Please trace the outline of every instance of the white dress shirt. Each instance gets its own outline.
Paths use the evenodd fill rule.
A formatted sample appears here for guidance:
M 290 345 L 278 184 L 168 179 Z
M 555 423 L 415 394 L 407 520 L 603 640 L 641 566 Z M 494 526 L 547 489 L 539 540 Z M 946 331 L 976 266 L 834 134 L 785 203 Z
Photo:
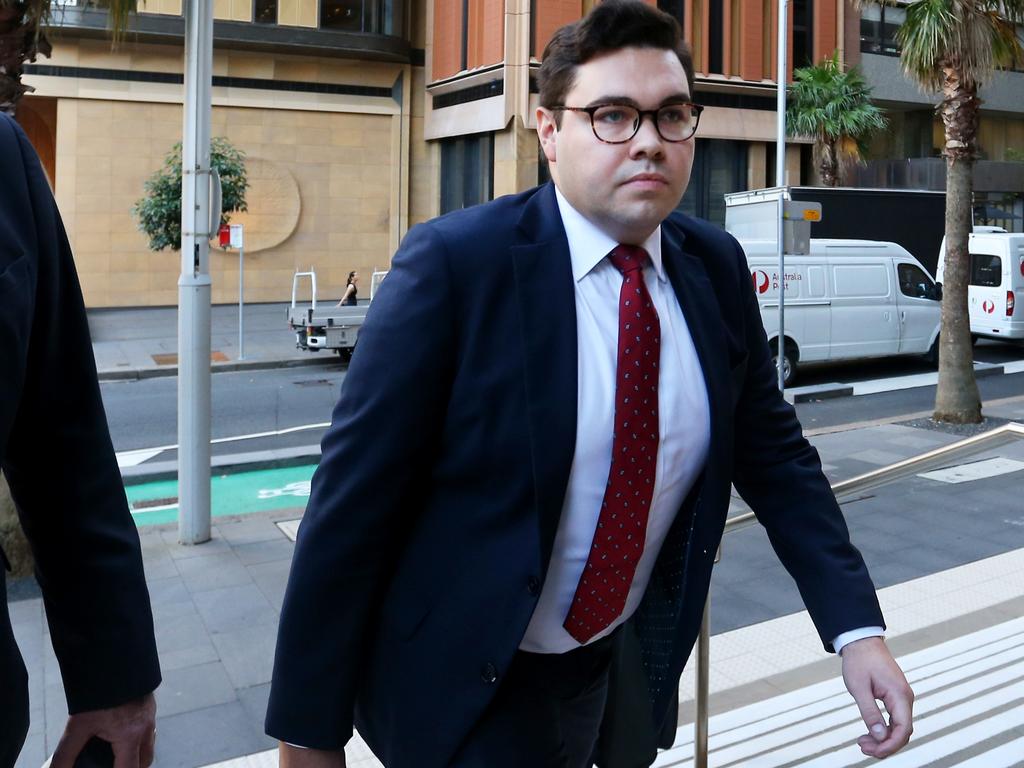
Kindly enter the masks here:
M 562 653 L 580 646 L 563 627 L 592 545 L 610 469 L 615 398 L 619 296 L 623 277 L 605 256 L 618 244 L 575 210 L 556 188 L 557 202 L 568 241 L 575 292 L 578 362 L 577 421 L 575 453 L 545 583 L 520 648 L 533 653 Z M 644 270 L 644 280 L 658 314 L 661 328 L 661 356 L 659 368 L 659 446 L 655 482 L 644 548 L 621 616 L 589 642 L 605 636 L 630 617 L 640 603 L 667 532 L 706 461 L 710 439 L 710 411 L 702 369 L 678 299 L 663 269 L 660 226 L 642 245 L 650 257 L 652 265 Z M 853 640 L 882 635 L 881 627 L 867 627 L 844 633 L 833 641 L 836 651 Z
M 544 587 L 522 643 L 522 650 L 540 653 L 561 653 L 580 646 L 562 627 L 589 555 L 608 479 L 611 462 L 617 355 L 619 295 L 624 277 L 605 257 L 618 243 L 584 218 L 555 190 L 567 237 L 575 288 L 578 362 L 577 421 L 575 453 Z M 621 616 L 593 639 L 604 637 L 631 615 L 640 603 L 665 536 L 705 462 L 710 440 L 710 411 L 701 366 L 678 301 L 662 266 L 660 226 L 642 245 L 652 260 L 642 275 L 660 319 L 659 410 L 659 445 L 655 479 L 644 548 Z

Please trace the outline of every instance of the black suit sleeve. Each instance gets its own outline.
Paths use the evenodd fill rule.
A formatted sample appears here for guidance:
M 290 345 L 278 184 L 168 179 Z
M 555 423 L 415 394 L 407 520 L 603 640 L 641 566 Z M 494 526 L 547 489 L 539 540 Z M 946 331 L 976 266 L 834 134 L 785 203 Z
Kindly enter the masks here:
M 741 340 L 747 349 L 746 370 L 736 404 L 734 447 L 734 485 L 765 528 L 772 545 L 785 568 L 792 575 L 827 651 L 832 651 L 832 641 L 843 632 L 862 627 L 884 625 L 875 590 L 862 557 L 850 541 L 849 530 L 822 469 L 818 453 L 804 437 L 794 409 L 778 391 L 776 374 L 744 256 L 737 242 L 730 237 L 733 246 L 745 339 Z
M 450 393 L 455 354 L 454 299 L 445 243 L 432 225 L 422 225 L 409 231 L 374 299 L 362 329 L 330 427 L 322 440 L 322 455 L 298 537 L 282 611 L 266 725 L 267 733 L 285 742 L 320 749 L 341 749 L 351 736 L 361 667 L 368 656 L 378 611 L 427 486 L 433 457 L 440 452 L 442 421 Z
M 67 238 L 40 164 L 26 137 L 9 118 L 0 119 L 0 224 L 3 242 L 0 247 L 0 386 L 4 401 L 0 417 L 0 458 L 34 555 L 51 634 L 71 713 L 115 706 L 154 690 L 160 681 L 150 604 L 144 577 L 139 538 L 128 508 L 102 405 L 84 305 Z

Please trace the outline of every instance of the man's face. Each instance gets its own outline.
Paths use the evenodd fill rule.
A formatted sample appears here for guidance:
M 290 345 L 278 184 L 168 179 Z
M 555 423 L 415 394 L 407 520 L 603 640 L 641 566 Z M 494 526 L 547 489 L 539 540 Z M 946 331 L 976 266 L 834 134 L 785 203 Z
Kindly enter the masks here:
M 595 137 L 588 114 L 562 110 L 560 128 L 555 125 L 554 113 L 542 107 L 537 111 L 538 133 L 555 184 L 572 206 L 608 235 L 625 244 L 641 244 L 679 203 L 688 183 L 693 160 L 694 138 L 676 144 L 661 139 L 650 116 L 643 118 L 637 135 L 623 144 L 605 144 Z M 563 100 L 566 107 L 585 107 L 606 103 L 624 104 L 647 110 L 691 99 L 685 73 L 673 50 L 629 47 L 597 57 L 578 67 L 575 82 Z

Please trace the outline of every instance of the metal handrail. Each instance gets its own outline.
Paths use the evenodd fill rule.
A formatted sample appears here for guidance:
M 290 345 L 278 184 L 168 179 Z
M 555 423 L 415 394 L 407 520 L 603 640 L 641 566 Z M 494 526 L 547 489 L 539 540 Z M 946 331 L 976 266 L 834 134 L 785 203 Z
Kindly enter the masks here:
M 989 450 L 1024 439 L 1024 425 L 1011 422 L 984 433 L 927 452 L 832 485 L 833 493 L 840 502 L 851 497 L 921 472 L 944 466 L 952 456 L 963 457 Z M 708 768 L 708 717 L 710 638 L 710 592 L 705 607 L 696 652 L 696 681 L 695 702 L 697 711 L 694 725 L 695 749 L 694 762 L 695 768 Z M 747 512 L 727 519 L 724 534 L 751 526 L 756 520 L 754 512 Z M 721 556 L 721 545 L 715 559 L 717 563 Z

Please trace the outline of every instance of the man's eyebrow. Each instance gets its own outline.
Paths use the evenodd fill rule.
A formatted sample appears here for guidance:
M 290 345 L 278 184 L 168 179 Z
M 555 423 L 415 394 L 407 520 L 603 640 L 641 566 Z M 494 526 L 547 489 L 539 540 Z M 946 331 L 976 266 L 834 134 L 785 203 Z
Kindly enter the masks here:
M 621 95 L 604 95 L 591 100 L 586 107 L 591 107 L 601 105 L 615 105 L 630 106 L 641 110 L 641 107 L 635 99 L 629 96 Z M 663 98 L 658 106 L 688 102 L 692 99 L 688 93 L 683 92 L 679 92 Z

